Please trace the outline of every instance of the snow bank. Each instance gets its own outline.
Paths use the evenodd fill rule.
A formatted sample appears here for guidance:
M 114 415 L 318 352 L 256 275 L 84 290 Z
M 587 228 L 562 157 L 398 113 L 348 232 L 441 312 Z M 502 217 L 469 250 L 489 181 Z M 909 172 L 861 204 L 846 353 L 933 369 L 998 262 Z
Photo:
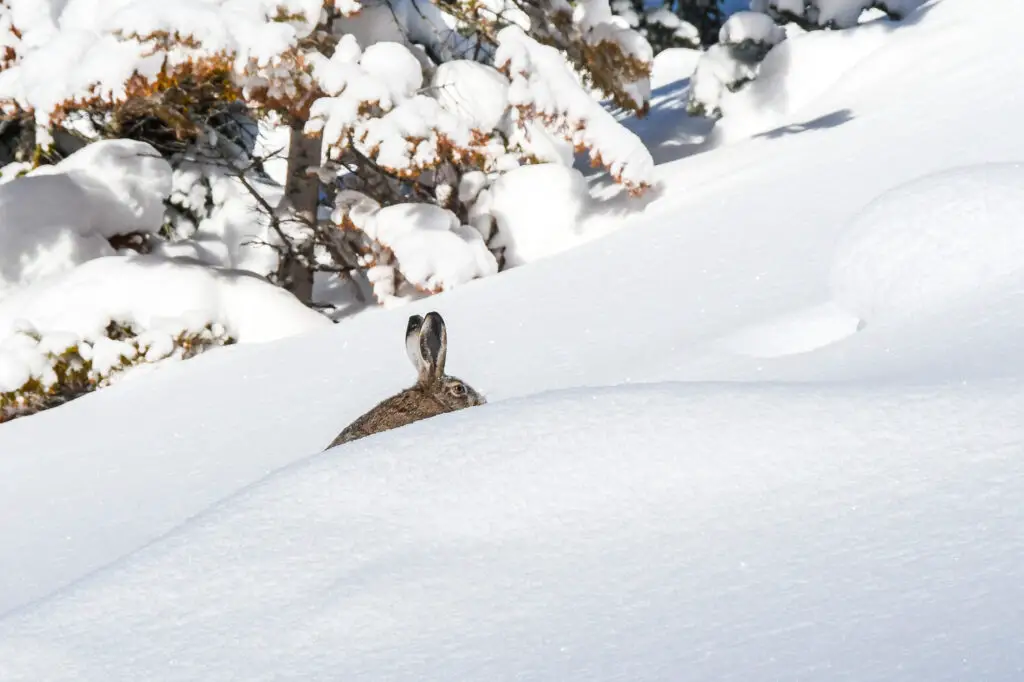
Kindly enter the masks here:
M 334 679 L 340 669 L 351 680 L 620 680 L 735 679 L 842 679 L 899 682 L 1012 679 L 1024 662 L 1018 634 L 1024 630 L 1024 576 L 1019 452 L 1024 388 L 1015 383 L 1002 389 L 889 390 L 657 386 L 561 392 L 447 415 L 306 459 L 217 505 L 158 541 L 50 598 L 0 620 L 0 654 L 6 679 L 103 681 Z
M 503 247 L 506 262 L 512 266 L 525 264 L 557 253 L 581 242 L 580 221 L 584 217 L 590 198 L 586 181 L 576 169 L 556 164 L 541 164 L 520 167 L 499 177 L 490 188 L 483 192 L 473 209 L 494 216 L 499 234 L 493 245 Z
M 1008 280 L 1016 285 L 1024 269 L 1024 164 L 990 164 L 959 168 L 918 179 L 887 192 L 870 203 L 850 224 L 837 247 L 832 273 L 832 286 L 837 300 L 864 319 L 911 317 L 934 311 L 965 295 L 975 295 Z
M 221 323 L 238 342 L 265 342 L 329 325 L 327 319 L 303 306 L 291 294 L 250 273 L 212 268 L 203 265 L 149 256 L 130 255 L 100 258 L 81 265 L 70 271 L 35 284 L 0 301 L 0 337 L 13 333 L 26 321 L 40 333 L 70 333 L 82 338 L 98 338 L 111 320 L 136 325 L 142 329 L 175 332 L 212 323 Z
M 127 140 L 111 140 L 91 144 L 55 165 L 43 167 L 0 186 L 0 299 L 12 290 L 46 277 L 64 272 L 85 261 L 115 253 L 106 239 L 119 234 L 156 232 L 163 223 L 163 200 L 171 191 L 171 168 L 149 144 Z

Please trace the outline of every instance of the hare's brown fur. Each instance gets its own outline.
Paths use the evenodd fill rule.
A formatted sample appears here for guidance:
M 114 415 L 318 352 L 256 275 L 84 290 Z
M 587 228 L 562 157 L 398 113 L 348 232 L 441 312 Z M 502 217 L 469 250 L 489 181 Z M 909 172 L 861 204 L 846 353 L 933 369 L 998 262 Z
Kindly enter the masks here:
M 443 374 L 447 352 L 447 336 L 444 321 L 438 313 L 432 312 L 425 317 L 411 316 L 406 330 L 406 344 L 408 355 L 418 373 L 418 381 L 411 387 L 382 401 L 343 430 L 328 447 L 332 447 L 370 435 L 407 425 L 416 421 L 465 408 L 485 404 L 485 398 L 460 379 Z

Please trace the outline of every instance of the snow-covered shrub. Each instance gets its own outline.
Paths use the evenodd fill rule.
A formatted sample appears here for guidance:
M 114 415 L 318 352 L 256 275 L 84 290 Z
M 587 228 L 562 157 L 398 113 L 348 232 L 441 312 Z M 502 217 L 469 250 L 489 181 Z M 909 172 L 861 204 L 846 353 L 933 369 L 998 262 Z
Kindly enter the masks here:
M 446 289 L 494 270 L 467 236 L 428 242 L 444 245 L 421 258 L 407 255 L 424 244 L 420 229 L 378 232 L 335 220 L 338 194 L 348 203 L 355 191 L 385 211 L 400 204 L 432 204 L 454 214 L 458 229 L 427 230 L 433 234 L 460 233 L 472 207 L 459 190 L 463 176 L 483 173 L 485 186 L 520 165 L 566 160 L 566 145 L 586 150 L 634 195 L 651 184 L 653 165 L 642 144 L 599 105 L 594 95 L 607 97 L 620 107 L 643 114 L 648 106 L 652 51 L 645 39 L 612 14 L 607 0 L 550 3 L 537 0 L 452 0 L 436 4 L 405 0 L 365 6 L 356 0 L 210 0 L 196 4 L 157 0 L 1 0 L 0 43 L 5 68 L 0 74 L 0 110 L 8 121 L 32 122 L 35 164 L 102 138 L 147 140 L 170 162 L 173 173 L 163 228 L 135 246 L 144 252 L 191 257 L 216 266 L 244 268 L 265 276 L 313 305 L 313 277 L 322 274 L 356 281 L 355 293 L 378 288 L 382 259 L 367 254 L 389 252 L 395 295 L 402 297 Z M 426 262 L 437 270 L 426 274 L 418 268 Z M 426 225 L 450 224 L 430 218 Z
M 31 328 L 22 329 L 0 341 L 0 423 L 57 406 L 115 382 L 133 369 L 163 361 L 186 359 L 213 347 L 229 345 L 235 342 L 220 325 L 208 325 L 199 331 L 183 331 L 174 336 L 141 333 L 127 325 L 112 321 L 108 325 L 103 336 L 92 339 L 79 338 L 70 334 L 54 334 L 44 337 Z
M 627 25 L 636 30 L 647 39 L 656 54 L 668 48 L 683 47 L 695 49 L 713 44 L 718 38 L 718 33 L 724 18 L 720 0 L 665 0 L 655 5 L 645 0 L 612 0 L 612 8 L 615 14 L 623 19 Z
M 0 421 L 56 405 L 113 382 L 124 376 L 166 361 L 185 359 L 219 345 L 267 341 L 329 325 L 330 321 L 302 305 L 286 292 L 249 273 L 209 267 L 198 263 L 139 255 L 97 257 L 65 272 L 36 282 L 0 298 Z
M 484 215 L 493 219 L 493 237 L 490 243 L 499 249 L 507 264 L 514 266 L 539 259 L 565 249 L 580 240 L 577 229 L 581 218 L 585 213 L 589 196 L 586 180 L 576 169 L 555 164 L 521 167 L 503 175 L 490 187 L 481 192 L 474 206 L 475 216 Z M 538 197 L 532 201 L 522 202 L 522 196 Z
M 826 29 L 840 29 L 855 26 L 866 11 L 872 9 L 880 10 L 893 19 L 900 19 L 908 12 L 920 5 L 922 0 L 751 0 L 751 9 L 768 15 L 780 23 L 791 22 L 805 30 Z
M 146 236 L 158 233 L 163 223 L 163 200 L 171 190 L 171 168 L 149 144 L 127 140 L 109 140 L 91 145 L 71 155 L 56 165 L 44 166 L 13 178 L 0 186 L 0 298 L 10 290 L 65 271 L 91 259 L 115 253 L 118 239 L 133 235 Z
M 880 11 L 894 19 L 899 19 L 920 5 L 922 0 L 750 0 L 750 11 L 735 12 L 722 26 L 718 43 L 708 50 L 698 64 L 692 80 L 687 104 L 689 114 L 717 119 L 722 115 L 721 103 L 727 93 L 735 92 L 757 77 L 761 69 L 761 63 L 772 48 L 787 39 L 788 32 L 798 34 L 817 29 L 842 29 L 856 26 L 868 10 Z
M 722 26 L 718 43 L 714 45 L 701 57 L 692 76 L 687 105 L 689 114 L 717 119 L 720 114 L 720 104 L 723 93 L 735 91 L 756 77 L 758 65 L 770 49 L 785 39 L 785 31 L 767 15 L 755 12 L 737 12 Z

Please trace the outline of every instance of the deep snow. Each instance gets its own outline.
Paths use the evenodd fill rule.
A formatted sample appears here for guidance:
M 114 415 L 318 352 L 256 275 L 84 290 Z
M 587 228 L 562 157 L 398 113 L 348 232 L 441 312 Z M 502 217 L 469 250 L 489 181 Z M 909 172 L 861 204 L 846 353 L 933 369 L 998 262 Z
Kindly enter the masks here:
M 602 239 L 402 309 L 363 313 L 329 329 L 262 345 L 222 349 L 0 428 L 0 679 L 373 679 L 1016 680 L 1024 673 L 1020 496 L 1024 487 L 1024 267 L 1014 263 L 1019 210 L 1024 101 L 1010 85 L 1024 79 L 1024 59 L 1013 50 L 1024 9 L 1014 0 L 993 1 L 992 22 L 970 0 L 940 0 L 899 26 L 878 20 L 847 32 L 791 37 L 752 88 L 724 103 L 726 117 L 702 145 L 686 144 L 677 83 L 661 82 L 650 120 L 629 125 L 652 145 L 660 188 L 632 203 L 592 178 L 588 221 L 620 220 L 622 228 Z M 381 398 L 411 382 L 400 340 L 407 314 L 439 309 L 449 324 L 449 370 L 486 393 L 491 404 L 318 454 L 342 426 Z M 927 218 L 928 229 L 908 237 L 909 221 Z

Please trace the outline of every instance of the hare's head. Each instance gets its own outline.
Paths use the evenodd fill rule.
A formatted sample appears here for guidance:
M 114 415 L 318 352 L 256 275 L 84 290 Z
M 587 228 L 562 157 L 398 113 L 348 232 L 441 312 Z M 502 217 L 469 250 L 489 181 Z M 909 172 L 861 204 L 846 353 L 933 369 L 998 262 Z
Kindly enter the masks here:
M 406 346 L 408 355 L 418 374 L 416 388 L 439 402 L 449 411 L 486 404 L 485 398 L 462 380 L 444 374 L 447 351 L 447 335 L 444 321 L 437 312 L 430 312 L 424 317 L 414 315 L 409 318 L 406 334 Z

